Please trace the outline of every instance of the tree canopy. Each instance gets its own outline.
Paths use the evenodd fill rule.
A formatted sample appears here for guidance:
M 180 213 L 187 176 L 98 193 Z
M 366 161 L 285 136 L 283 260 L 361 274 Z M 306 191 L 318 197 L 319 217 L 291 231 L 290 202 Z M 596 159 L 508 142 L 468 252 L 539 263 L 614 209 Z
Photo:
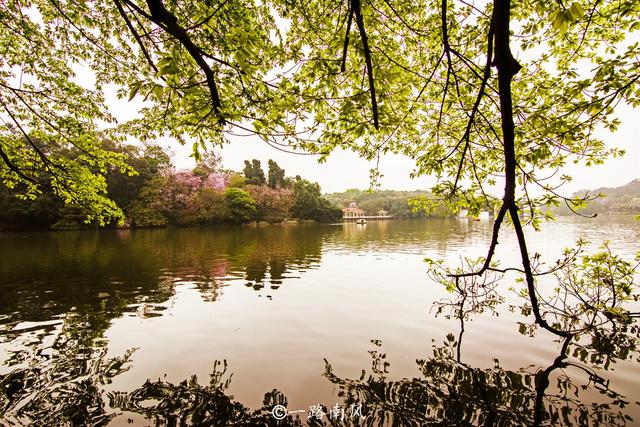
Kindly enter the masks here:
M 284 169 L 280 168 L 278 164 L 273 160 L 269 158 L 268 165 L 268 183 L 269 187 L 273 188 L 277 188 L 285 186 L 285 173 Z
M 224 143 L 233 134 L 259 135 L 266 143 L 283 150 L 318 154 L 322 160 L 337 148 L 349 149 L 372 161 L 388 153 L 404 154 L 415 161 L 414 175 L 436 175 L 440 181 L 432 193 L 471 212 L 496 203 L 499 208 L 485 264 L 472 274 L 482 274 L 490 265 L 504 219 L 509 218 L 514 225 L 536 320 L 544 324 L 535 302 L 534 279 L 522 226 L 527 223 L 537 226 L 544 213 L 541 208 L 565 202 L 571 208 L 581 205 L 582 199 L 564 196 L 558 186 L 572 178 L 562 172 L 567 161 L 597 164 L 622 152 L 606 145 L 594 135 L 599 128 L 617 129 L 614 107 L 620 103 L 640 105 L 640 44 L 636 42 L 640 21 L 640 4 L 635 0 L 526 1 L 494 0 L 479 4 L 458 0 L 367 0 L 291 2 L 287 0 L 209 1 L 119 0 L 108 1 L 22 0 L 0 3 L 0 119 L 0 180 L 20 197 L 33 197 L 48 187 L 69 205 L 82 206 L 89 218 L 104 222 L 123 213 L 108 195 L 105 174 L 111 168 L 130 175 L 136 172 L 125 161 L 126 155 L 101 146 L 101 136 L 117 142 L 132 138 L 149 140 L 167 136 L 192 145 L 196 160 L 207 145 Z M 106 105 L 106 92 L 114 84 L 121 98 L 143 100 L 139 114 L 117 124 Z M 490 189 L 504 184 L 502 199 L 496 201 Z M 81 81 L 79 69 L 91 75 L 91 82 Z M 374 184 L 381 173 L 376 166 L 370 171 Z
M 597 126 L 617 127 L 612 109 L 620 101 L 638 105 L 638 46 L 629 35 L 638 29 L 639 5 L 634 1 L 518 2 L 496 0 L 479 7 L 463 1 L 390 2 L 386 0 L 295 3 L 280 0 L 208 2 L 147 0 L 84 1 L 34 0 L 1 4 L 2 56 L 0 81 L 2 182 L 29 197 L 45 186 L 51 186 L 65 201 L 92 207 L 94 217 L 118 216 L 118 208 L 106 197 L 103 173 L 108 166 L 132 173 L 119 154 L 99 146 L 98 134 L 102 132 L 117 140 L 128 138 L 152 139 L 167 135 L 192 144 L 197 157 L 206 144 L 223 142 L 228 135 L 250 132 L 281 148 L 283 143 L 325 156 L 337 147 L 349 148 L 372 160 L 388 151 L 406 155 L 416 160 L 415 174 L 435 174 L 441 178 L 439 189 L 473 208 L 486 189 L 504 176 L 506 154 L 522 191 L 530 184 L 542 186 L 546 194 L 534 200 L 525 196 L 531 216 L 536 217 L 539 205 L 558 202 L 560 195 L 543 178 L 571 159 L 594 164 L 617 152 L 592 136 Z M 140 115 L 116 124 L 105 103 L 105 90 L 113 83 L 122 98 L 145 100 Z M 82 80 L 79 69 L 92 75 L 92 84 Z M 558 173 L 559 181 L 570 179 Z
M 247 183 L 257 185 L 261 185 L 265 184 L 266 180 L 264 172 L 262 169 L 260 160 L 254 159 L 251 162 L 247 160 L 244 161 L 245 166 L 243 170 Z
M 557 2 L 541 0 L 515 4 L 501 0 L 473 6 L 464 1 L 391 2 L 387 0 L 293 3 L 281 0 L 238 2 L 145 0 L 83 1 L 37 0 L 6 3 L 0 6 L 2 24 L 0 92 L 2 107 L 2 182 L 30 197 L 42 186 L 51 186 L 65 201 L 90 206 L 98 217 L 118 215 L 117 207 L 107 198 L 103 171 L 110 166 L 134 173 L 123 161 L 123 156 L 99 146 L 98 133 L 105 132 L 118 141 L 130 137 L 149 139 L 167 135 L 192 144 L 197 158 L 206 144 L 216 144 L 239 132 L 256 134 L 279 148 L 284 143 L 325 156 L 337 147 L 352 149 L 371 160 L 387 152 L 401 153 L 416 160 L 415 174 L 436 174 L 442 179 L 438 189 L 473 208 L 491 185 L 503 178 L 507 154 L 521 190 L 532 184 L 542 186 L 546 194 L 534 200 L 524 196 L 534 217 L 540 204 L 555 203 L 560 195 L 543 178 L 571 159 L 597 164 L 615 151 L 593 137 L 594 130 L 601 125 L 614 129 L 613 107 L 620 101 L 638 105 L 638 46 L 629 35 L 638 29 L 639 6 L 634 0 Z M 105 103 L 105 90 L 113 83 L 123 98 L 145 100 L 141 113 L 127 122 L 115 123 Z M 83 67 L 93 76 L 93 85 L 78 81 L 78 70 Z

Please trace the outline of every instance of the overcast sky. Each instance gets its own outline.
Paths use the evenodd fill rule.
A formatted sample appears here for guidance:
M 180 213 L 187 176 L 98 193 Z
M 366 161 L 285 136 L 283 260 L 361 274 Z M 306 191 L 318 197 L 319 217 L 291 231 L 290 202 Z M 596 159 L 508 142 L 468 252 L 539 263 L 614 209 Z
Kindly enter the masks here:
M 326 163 L 319 164 L 316 156 L 287 154 L 269 146 L 257 137 L 238 137 L 220 151 L 224 168 L 241 171 L 245 159 L 257 159 L 261 161 L 265 170 L 268 159 L 273 159 L 283 168 L 288 176 L 300 175 L 305 178 L 320 183 L 323 192 L 337 192 L 352 188 L 368 189 L 369 185 L 369 170 L 375 165 L 348 151 L 337 150 L 332 153 Z M 610 147 L 614 146 L 626 150 L 626 155 L 620 158 L 610 159 L 603 165 L 586 168 L 569 162 L 563 172 L 570 175 L 575 179 L 564 187 L 564 194 L 569 194 L 577 190 L 621 186 L 632 180 L 640 177 L 640 110 L 620 104 L 615 112 L 622 122 L 619 128 L 614 134 L 603 130 L 598 135 Z M 409 178 L 415 164 L 405 157 L 386 155 L 380 159 L 380 169 L 383 176 L 380 181 L 382 189 L 412 190 L 429 188 L 436 182 L 432 177 Z M 142 106 L 139 97 L 130 102 L 125 99 L 116 99 L 114 86 L 106 91 L 108 106 L 113 115 L 120 121 L 131 119 Z M 180 169 L 191 169 L 195 164 L 191 156 L 191 145 L 183 146 L 174 141 L 165 140 L 157 142 L 171 150 L 174 165 Z M 78 76 L 87 87 L 92 84 L 91 79 L 84 71 Z M 495 194 L 500 194 L 501 188 L 497 188 Z
M 236 138 L 221 150 L 224 168 L 241 171 L 245 159 L 260 159 L 265 169 L 268 159 L 274 159 L 285 171 L 288 176 L 300 175 L 310 180 L 319 182 L 324 192 L 336 192 L 351 188 L 367 189 L 369 185 L 369 170 L 375 165 L 348 151 L 338 150 L 332 153 L 326 163 L 318 164 L 316 156 L 311 156 L 287 154 L 269 146 L 256 137 Z M 622 122 L 617 132 L 613 133 L 602 131 L 599 136 L 610 146 L 615 146 L 626 150 L 626 155 L 621 158 L 609 159 L 603 166 L 581 167 L 569 162 L 564 171 L 575 179 L 564 188 L 567 193 L 583 189 L 592 189 L 603 186 L 610 187 L 621 186 L 632 180 L 640 177 L 640 110 L 627 107 L 619 107 L 617 113 Z M 380 159 L 380 169 L 383 175 L 381 181 L 382 189 L 410 190 L 419 189 L 427 189 L 435 183 L 434 178 L 424 177 L 409 179 L 414 165 L 411 160 L 400 156 L 386 155 Z M 162 144 L 169 146 L 174 153 L 173 160 L 177 168 L 191 168 L 194 164 L 191 154 L 191 147 L 165 141 Z

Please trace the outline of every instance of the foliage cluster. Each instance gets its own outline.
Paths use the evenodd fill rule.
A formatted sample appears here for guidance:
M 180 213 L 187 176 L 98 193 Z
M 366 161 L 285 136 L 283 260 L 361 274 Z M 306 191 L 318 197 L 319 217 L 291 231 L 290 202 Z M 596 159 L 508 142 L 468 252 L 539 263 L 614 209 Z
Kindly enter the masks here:
M 485 199 L 488 189 L 506 179 L 519 190 L 517 196 L 533 218 L 541 215 L 544 206 L 564 199 L 555 185 L 571 179 L 559 172 L 570 159 L 591 166 L 623 151 L 609 148 L 593 134 L 600 126 L 614 131 L 620 122 L 612 115 L 617 102 L 639 105 L 638 44 L 634 42 L 639 12 L 636 0 L 553 2 L 543 0 L 514 4 L 495 1 L 476 6 L 463 1 L 373 2 L 311 2 L 304 6 L 276 0 L 214 3 L 193 1 L 125 0 L 87 2 L 36 0 L 0 4 L 2 59 L 0 77 L 0 181 L 13 192 L 31 199 L 47 189 L 66 203 L 83 206 L 90 218 L 101 222 L 122 217 L 122 211 L 108 198 L 105 177 L 108 167 L 134 174 L 122 155 L 99 142 L 105 136 L 121 142 L 133 137 L 147 142 L 164 135 L 192 145 L 196 159 L 209 143 L 220 144 L 241 131 L 257 135 L 276 148 L 303 149 L 325 158 L 335 149 L 351 149 L 370 161 L 392 152 L 415 160 L 415 175 L 434 175 L 441 179 L 433 193 L 450 197 L 470 211 Z M 118 124 L 107 108 L 106 85 L 116 85 L 120 98 L 145 101 L 139 115 Z M 89 72 L 91 83 L 80 85 L 77 67 Z M 538 186 L 543 195 L 530 198 L 529 186 Z M 262 185 L 266 178 L 251 175 L 251 184 Z M 268 178 L 272 188 L 277 185 L 277 174 Z M 381 176 L 375 167 L 372 178 Z
M 135 146 L 111 147 L 124 155 L 128 166 L 138 171 L 134 176 L 119 170 L 110 170 L 106 173 L 107 193 L 122 211 L 126 220 L 124 226 L 139 227 L 159 227 L 169 225 L 186 225 L 264 221 L 276 223 L 292 217 L 300 219 L 327 222 L 339 220 L 341 212 L 320 195 L 320 186 L 298 177 L 294 179 L 285 177 L 284 172 L 274 160 L 269 160 L 269 186 L 258 160 L 247 161 L 244 175 L 220 169 L 220 159 L 210 154 L 202 157 L 200 163 L 192 170 L 174 170 L 169 159 L 159 146 L 149 145 L 143 149 Z M 99 224 L 95 221 L 86 224 L 87 211 L 81 206 L 64 204 L 51 193 L 45 193 L 37 199 L 19 199 L 3 188 L 0 192 L 0 228 L 7 229 L 44 228 L 63 229 L 96 228 Z

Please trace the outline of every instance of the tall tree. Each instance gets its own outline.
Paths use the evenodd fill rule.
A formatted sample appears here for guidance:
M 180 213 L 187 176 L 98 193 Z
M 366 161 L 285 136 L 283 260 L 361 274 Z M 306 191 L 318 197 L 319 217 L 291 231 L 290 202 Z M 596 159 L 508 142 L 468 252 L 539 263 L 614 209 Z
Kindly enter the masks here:
M 262 169 L 260 160 L 254 159 L 250 162 L 247 160 L 244 161 L 245 167 L 243 171 L 248 184 L 259 185 L 264 185 L 266 181 L 265 175 Z
M 269 158 L 268 165 L 268 186 L 272 188 L 280 188 L 284 186 L 285 173 L 284 169 L 281 169 L 277 163 Z
M 304 179 L 296 179 L 293 188 L 294 200 L 291 208 L 291 212 L 293 216 L 299 219 L 308 219 L 323 222 L 330 222 L 339 220 L 342 215 L 341 210 L 335 207 L 326 199 L 322 197 L 320 187 L 318 183 L 313 183 Z

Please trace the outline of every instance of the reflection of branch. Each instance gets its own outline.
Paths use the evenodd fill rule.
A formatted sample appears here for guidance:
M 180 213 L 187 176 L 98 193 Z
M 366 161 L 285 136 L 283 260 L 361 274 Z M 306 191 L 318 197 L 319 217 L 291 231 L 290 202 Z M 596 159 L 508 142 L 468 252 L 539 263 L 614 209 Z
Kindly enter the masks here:
M 441 300 L 434 303 L 438 308 L 436 316 L 446 308 L 451 309 L 451 314 L 447 315 L 447 319 L 451 316 L 458 318 L 460 323 L 460 330 L 458 338 L 457 353 L 457 362 L 461 364 L 461 352 L 463 336 L 465 329 L 465 320 L 469 318 L 471 314 L 479 313 L 483 312 L 485 308 L 490 308 L 495 314 L 495 306 L 504 300 L 496 291 L 500 278 L 495 275 L 484 274 L 486 275 L 460 276 L 454 277 L 454 289 L 447 286 L 449 290 L 457 294 L 457 299 L 453 300 Z M 431 265 L 436 268 L 430 272 L 430 276 L 434 281 L 446 284 L 448 275 L 446 269 L 436 263 Z M 473 270 L 477 261 L 465 259 L 461 268 L 468 268 Z
M 117 414 L 107 413 L 100 388 L 103 384 L 111 382 L 112 378 L 129 370 L 132 353 L 135 349 L 128 350 L 121 356 L 106 358 L 107 347 L 96 348 L 94 342 L 89 345 L 80 339 L 69 339 L 61 333 L 50 348 L 53 353 L 43 358 L 40 351 L 36 352 L 25 368 L 18 368 L 7 374 L 0 374 L 0 418 L 10 423 L 5 425 L 106 425 Z
M 140 414 L 150 421 L 154 420 L 157 425 L 185 425 L 230 426 L 242 425 L 269 426 L 273 425 L 294 427 L 302 427 L 302 422 L 299 417 L 290 415 L 278 422 L 273 418 L 272 409 L 277 405 L 287 406 L 288 401 L 284 394 L 275 389 L 265 394 L 262 409 L 252 410 L 236 400 L 228 392 L 232 374 L 227 374 L 227 363 L 216 360 L 208 384 L 202 386 L 195 375 L 177 384 L 159 379 L 155 381 L 148 380 L 138 388 L 129 392 L 108 392 L 109 403 L 111 407 Z
M 625 425 L 628 416 L 614 408 L 623 396 L 608 387 L 608 383 L 591 368 L 568 361 L 570 344 L 573 337 L 565 338 L 558 355 L 550 366 L 533 373 L 524 368 L 516 371 L 502 369 L 496 359 L 496 367 L 486 369 L 476 368 L 468 364 L 456 361 L 456 348 L 459 355 L 460 341 L 456 342 L 453 334 L 448 334 L 443 345 L 434 347 L 433 356 L 425 360 L 417 360 L 421 377 L 391 381 L 387 379 L 387 370 L 379 370 L 381 363 L 387 368 L 386 354 L 371 350 L 372 366 L 370 374 L 363 370 L 359 379 L 340 378 L 336 375 L 331 364 L 325 359 L 325 377 L 339 388 L 338 395 L 344 397 L 346 405 L 360 403 L 367 409 L 367 425 L 522 425 L 540 426 L 554 419 L 554 425 L 581 425 L 585 419 L 596 419 L 608 425 Z M 589 384 L 581 387 L 572 383 L 570 376 L 562 375 L 558 383 L 559 394 L 548 393 L 551 374 L 568 366 L 576 367 L 589 375 Z M 583 402 L 578 393 L 592 384 L 609 398 L 612 402 L 596 403 Z M 380 345 L 380 341 L 372 340 L 373 344 Z M 566 394 L 570 388 L 573 395 Z
M 535 376 L 536 392 L 536 397 L 534 409 L 534 425 L 537 426 L 541 425 L 543 413 L 543 402 L 546 390 L 549 385 L 549 376 L 556 369 L 565 367 L 567 364 L 564 362 L 567 356 L 567 352 L 568 346 L 573 337 L 569 336 L 564 339 L 560 354 L 554 361 L 553 364 L 548 367 L 544 370 L 539 371 Z

